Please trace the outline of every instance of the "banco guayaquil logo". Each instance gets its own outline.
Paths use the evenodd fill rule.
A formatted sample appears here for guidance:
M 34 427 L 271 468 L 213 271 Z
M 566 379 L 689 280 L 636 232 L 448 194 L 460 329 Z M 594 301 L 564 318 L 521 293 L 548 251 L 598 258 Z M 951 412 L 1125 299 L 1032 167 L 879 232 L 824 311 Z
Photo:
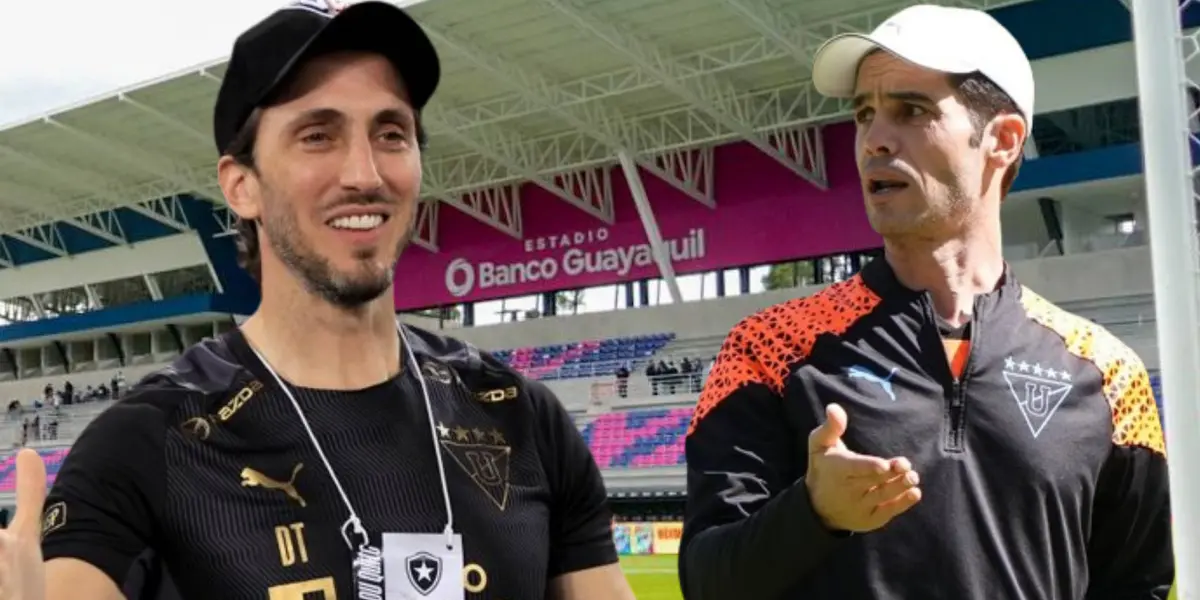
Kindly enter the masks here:
M 460 257 L 453 260 L 447 267 L 445 274 L 445 283 L 446 289 L 453 297 L 462 297 L 467 295 L 473 290 L 475 282 L 475 272 L 474 268 L 468 260 Z

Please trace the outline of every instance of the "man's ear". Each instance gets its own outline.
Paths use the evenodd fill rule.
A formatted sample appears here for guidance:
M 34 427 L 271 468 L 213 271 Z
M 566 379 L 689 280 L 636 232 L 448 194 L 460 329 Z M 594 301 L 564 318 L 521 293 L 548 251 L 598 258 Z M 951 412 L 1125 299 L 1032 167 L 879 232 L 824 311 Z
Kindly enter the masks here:
M 256 221 L 260 217 L 261 211 L 260 201 L 261 195 L 257 176 L 253 169 L 236 161 L 232 156 L 224 155 L 219 159 L 217 167 L 218 183 L 229 207 L 239 218 L 248 221 Z
M 1022 116 L 1012 113 L 1002 113 L 994 118 L 990 124 L 988 138 L 990 142 L 988 150 L 988 159 L 996 169 L 1003 170 L 1016 163 L 1023 153 L 1025 141 L 1028 134 L 1028 128 L 1025 120 Z

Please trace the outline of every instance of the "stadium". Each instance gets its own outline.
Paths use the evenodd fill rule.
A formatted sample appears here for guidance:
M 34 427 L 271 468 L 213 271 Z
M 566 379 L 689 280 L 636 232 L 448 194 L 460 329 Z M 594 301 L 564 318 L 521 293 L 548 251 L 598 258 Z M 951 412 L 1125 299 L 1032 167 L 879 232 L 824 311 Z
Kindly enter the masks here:
M 600 465 L 618 518 L 613 533 L 639 600 L 679 600 L 675 567 L 685 494 L 683 439 L 704 378 L 729 328 L 754 311 L 848 278 L 882 250 L 863 213 L 847 104 L 821 98 L 808 78 L 814 50 L 836 32 L 869 30 L 908 2 L 892 0 L 487 0 L 426 0 L 407 8 L 427 29 L 443 59 L 443 84 L 423 118 L 430 134 L 416 238 L 396 269 L 396 318 L 471 342 L 548 385 L 570 410 Z M 10 400 L 0 442 L 39 450 L 52 478 L 79 433 L 129 386 L 197 342 L 237 326 L 256 307 L 257 284 L 237 266 L 231 216 L 216 185 L 210 114 L 226 61 L 217 60 L 0 128 L 0 394 Z M 1160 352 L 1133 27 L 1129 8 L 1120 0 L 956 0 L 948 4 L 986 9 L 1015 34 L 1034 64 L 1038 108 L 1019 178 L 1004 205 L 1004 254 L 1023 283 L 1059 305 L 1107 327 L 1140 354 L 1151 372 L 1159 405 Z M 0 501 L 12 508 L 15 449 L 0 464 Z M 1200 8 L 1186 2 L 1179 23 L 1186 35 L 1200 25 Z M 1188 87 L 1188 114 L 1200 109 L 1200 89 Z M 1200 66 L 1186 62 L 1189 80 Z

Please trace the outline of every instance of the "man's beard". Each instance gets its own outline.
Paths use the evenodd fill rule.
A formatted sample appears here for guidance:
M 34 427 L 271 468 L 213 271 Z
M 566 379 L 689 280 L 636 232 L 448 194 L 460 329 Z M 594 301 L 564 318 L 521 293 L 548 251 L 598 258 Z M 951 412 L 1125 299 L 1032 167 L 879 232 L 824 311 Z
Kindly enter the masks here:
M 295 211 L 286 200 L 272 198 L 269 204 L 273 209 L 264 209 L 261 227 L 266 233 L 272 250 L 292 273 L 299 277 L 307 289 L 335 306 L 347 309 L 356 309 L 375 300 L 391 289 L 394 277 L 394 261 L 390 261 L 382 270 L 373 268 L 376 250 L 367 250 L 357 254 L 358 264 L 349 272 L 339 273 L 333 268 L 328 259 L 320 255 L 302 235 L 298 226 Z M 388 203 L 385 198 L 378 196 L 359 196 L 342 200 L 339 204 L 353 204 L 365 206 Z M 412 234 L 412 227 L 401 238 L 394 255 L 398 257 L 409 241 Z M 399 214 L 390 218 L 400 218 Z

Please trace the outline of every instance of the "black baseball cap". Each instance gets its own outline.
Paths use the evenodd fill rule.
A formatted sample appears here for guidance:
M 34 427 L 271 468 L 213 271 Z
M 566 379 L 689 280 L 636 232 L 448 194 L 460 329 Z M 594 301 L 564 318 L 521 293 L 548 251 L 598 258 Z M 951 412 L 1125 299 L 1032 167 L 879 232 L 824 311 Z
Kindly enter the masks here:
M 420 26 L 402 9 L 384 1 L 367 1 L 340 8 L 331 0 L 298 0 L 273 13 L 237 38 L 218 95 L 214 112 L 214 135 L 218 153 L 224 155 L 254 110 L 270 104 L 274 95 L 305 62 L 321 55 L 339 51 L 361 51 L 381 54 L 392 62 L 404 83 L 414 110 L 421 110 L 433 95 L 440 79 L 440 62 L 433 45 Z

